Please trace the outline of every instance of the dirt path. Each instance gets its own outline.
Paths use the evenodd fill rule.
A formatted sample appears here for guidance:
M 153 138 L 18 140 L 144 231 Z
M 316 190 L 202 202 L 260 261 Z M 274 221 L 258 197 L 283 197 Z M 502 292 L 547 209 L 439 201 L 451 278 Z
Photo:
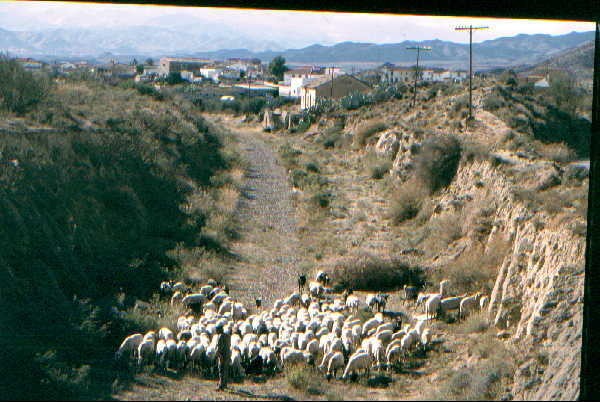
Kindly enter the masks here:
M 233 295 L 249 306 L 254 305 L 254 298 L 261 297 L 264 305 L 271 306 L 274 300 L 287 294 L 295 287 L 299 262 L 298 251 L 299 247 L 295 209 L 292 200 L 292 192 L 285 168 L 281 165 L 275 152 L 265 141 L 265 134 L 255 128 L 237 123 L 234 119 L 223 116 L 216 117 L 208 116 L 209 121 L 225 126 L 237 139 L 239 151 L 248 165 L 243 191 L 237 210 L 240 224 L 241 240 L 232 245 L 233 251 L 243 259 L 234 269 L 230 277 L 230 287 Z

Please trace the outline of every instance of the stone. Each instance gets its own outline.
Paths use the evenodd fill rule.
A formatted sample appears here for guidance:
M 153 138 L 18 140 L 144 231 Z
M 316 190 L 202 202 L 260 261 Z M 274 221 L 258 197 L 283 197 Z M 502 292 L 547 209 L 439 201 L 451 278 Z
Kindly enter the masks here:
M 375 146 L 375 153 L 380 156 L 389 159 L 394 157 L 399 150 L 400 144 L 397 133 L 393 131 L 388 131 L 381 134 Z

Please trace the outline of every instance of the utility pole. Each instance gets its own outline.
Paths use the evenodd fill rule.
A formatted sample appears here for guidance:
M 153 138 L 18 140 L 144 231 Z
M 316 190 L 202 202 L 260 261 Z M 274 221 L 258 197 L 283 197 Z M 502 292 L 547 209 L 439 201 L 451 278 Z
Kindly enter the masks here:
M 412 107 L 414 108 L 416 104 L 417 83 L 418 79 L 419 71 L 418 72 L 419 64 L 419 58 L 420 52 L 421 50 L 426 51 L 431 51 L 432 48 L 427 46 L 414 46 L 412 47 L 408 47 L 405 49 L 412 50 L 417 50 L 417 56 L 415 72 L 414 89 Z
M 250 82 L 251 82 L 250 79 L 250 71 L 248 68 L 247 72 L 248 86 L 248 100 L 250 97 L 250 90 L 251 92 L 250 85 L 251 85 Z
M 472 69 L 472 32 L 475 28 L 475 30 L 481 30 L 490 28 L 485 26 L 478 27 L 474 27 L 471 25 L 467 26 L 459 26 L 454 29 L 458 31 L 463 30 L 469 30 L 469 39 L 470 37 L 469 48 L 470 59 L 469 61 L 470 65 L 469 70 L 469 111 L 468 120 L 473 120 L 472 111 L 472 74 L 473 76 Z
M 330 67 L 331 85 L 331 89 L 330 94 L 331 99 L 333 99 L 333 79 L 334 79 L 333 75 L 333 71 L 335 66 L 331 66 L 333 67 Z

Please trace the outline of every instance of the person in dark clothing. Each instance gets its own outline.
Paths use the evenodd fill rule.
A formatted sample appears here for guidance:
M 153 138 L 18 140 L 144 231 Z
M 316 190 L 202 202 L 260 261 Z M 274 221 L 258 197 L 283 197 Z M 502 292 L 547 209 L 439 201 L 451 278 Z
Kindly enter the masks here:
M 230 351 L 231 343 L 231 334 L 224 330 L 223 325 L 219 325 L 216 327 L 217 337 L 217 347 L 216 356 L 219 380 L 217 390 L 222 390 L 226 388 L 227 384 L 227 379 L 231 355 L 230 357 L 231 349 Z

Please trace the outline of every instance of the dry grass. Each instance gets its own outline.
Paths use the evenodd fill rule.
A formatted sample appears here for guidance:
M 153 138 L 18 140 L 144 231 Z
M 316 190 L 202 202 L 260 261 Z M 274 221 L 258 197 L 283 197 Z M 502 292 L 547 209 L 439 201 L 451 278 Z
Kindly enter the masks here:
M 499 269 L 504 258 L 510 250 L 510 243 L 498 237 L 491 242 L 486 253 L 482 244 L 476 244 L 462 252 L 459 257 L 447 264 L 442 270 L 438 270 L 434 272 L 432 277 L 435 283 L 448 278 L 452 284 L 453 289 L 457 294 L 472 293 L 479 291 L 489 294 L 492 289 Z
M 359 146 L 365 146 L 370 138 L 377 133 L 382 131 L 386 129 L 387 125 L 383 121 L 377 120 L 378 121 L 364 123 L 364 124 L 357 128 L 355 135 L 355 143 Z
M 391 207 L 389 212 L 390 218 L 394 224 L 399 224 L 405 221 L 412 219 L 418 215 L 421 210 L 427 194 L 427 191 L 421 182 L 413 179 L 404 184 L 394 193 Z
M 289 385 L 295 389 L 303 391 L 310 395 L 320 395 L 324 393 L 323 386 L 323 378 L 316 370 L 303 364 L 300 364 L 284 368 L 284 373 Z
M 429 220 L 424 228 L 425 230 L 425 237 L 422 244 L 422 248 L 429 251 L 430 256 L 447 249 L 450 244 L 464 236 L 464 234 L 462 227 L 463 217 L 462 213 L 453 212 L 449 212 L 439 215 L 435 215 Z

